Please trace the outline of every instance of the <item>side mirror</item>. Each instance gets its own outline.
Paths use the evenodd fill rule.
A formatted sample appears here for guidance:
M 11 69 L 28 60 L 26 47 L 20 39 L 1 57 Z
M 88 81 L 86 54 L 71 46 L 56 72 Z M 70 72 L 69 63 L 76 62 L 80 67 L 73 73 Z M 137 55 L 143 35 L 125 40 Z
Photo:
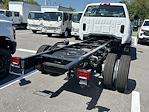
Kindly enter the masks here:
M 58 16 L 58 21 L 61 21 L 62 20 L 60 16 Z

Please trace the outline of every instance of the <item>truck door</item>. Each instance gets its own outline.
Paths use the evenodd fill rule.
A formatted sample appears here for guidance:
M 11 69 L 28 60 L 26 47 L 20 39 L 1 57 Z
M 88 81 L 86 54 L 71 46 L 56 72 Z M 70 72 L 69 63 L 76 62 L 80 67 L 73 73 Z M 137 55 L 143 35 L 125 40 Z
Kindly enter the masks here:
M 20 16 L 19 12 L 13 12 L 13 20 L 14 24 L 20 24 L 21 23 Z
M 6 16 L 10 18 L 11 21 L 13 21 L 12 12 L 10 11 L 6 11 Z
M 62 32 L 65 32 L 67 27 L 68 27 L 68 15 L 69 14 L 65 13 L 63 15 L 63 21 L 62 28 Z

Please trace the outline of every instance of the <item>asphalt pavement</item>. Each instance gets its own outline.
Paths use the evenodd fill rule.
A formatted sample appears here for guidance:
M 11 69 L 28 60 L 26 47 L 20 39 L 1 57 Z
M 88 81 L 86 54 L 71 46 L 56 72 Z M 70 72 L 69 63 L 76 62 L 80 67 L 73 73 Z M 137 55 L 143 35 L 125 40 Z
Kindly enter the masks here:
M 98 86 L 93 85 L 89 88 L 81 88 L 73 83 L 69 83 L 65 80 L 66 76 L 65 74 L 60 76 L 54 77 L 48 75 L 42 74 L 38 71 L 36 71 L 31 74 L 29 74 L 23 78 L 19 76 L 11 75 L 3 80 L 0 81 L 0 112 L 149 112 L 149 107 L 148 109 L 149 101 L 149 78 L 148 74 L 149 66 L 149 46 L 145 45 L 137 45 L 137 47 L 132 47 L 131 51 L 132 59 L 129 77 L 128 86 L 128 90 L 124 94 L 116 91 L 107 90 L 103 88 L 102 84 Z M 39 33 L 35 34 L 28 30 L 18 30 L 16 33 L 17 43 L 18 43 L 17 47 L 17 51 L 14 56 L 24 57 L 29 56 L 35 54 L 37 50 L 40 46 L 44 44 L 48 44 L 52 45 L 58 41 L 62 41 L 65 39 L 58 36 L 48 37 L 47 35 Z M 72 38 L 67 38 L 71 42 L 79 42 Z

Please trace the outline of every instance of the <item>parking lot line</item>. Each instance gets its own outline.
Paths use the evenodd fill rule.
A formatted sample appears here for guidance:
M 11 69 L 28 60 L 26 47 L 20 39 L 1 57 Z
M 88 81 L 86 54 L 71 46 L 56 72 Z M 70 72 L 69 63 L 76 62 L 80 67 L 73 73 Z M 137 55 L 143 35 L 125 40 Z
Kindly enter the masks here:
M 36 53 L 38 51 L 32 50 L 25 49 L 19 48 L 18 47 L 17 51 L 27 52 L 32 53 Z
M 39 72 L 40 71 L 35 70 L 23 76 L 21 76 L 17 78 L 6 83 L 2 85 L 0 85 L 0 90 L 1 90 L 19 81 L 23 79 L 31 76 Z
M 140 112 L 140 93 L 136 91 L 133 91 L 132 93 L 131 106 L 131 112 Z

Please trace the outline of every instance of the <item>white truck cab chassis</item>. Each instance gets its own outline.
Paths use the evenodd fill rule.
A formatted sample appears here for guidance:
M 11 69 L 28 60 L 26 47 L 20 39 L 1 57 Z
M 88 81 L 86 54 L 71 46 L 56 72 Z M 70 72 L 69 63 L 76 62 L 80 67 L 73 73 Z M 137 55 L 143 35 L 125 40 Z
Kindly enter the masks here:
M 132 32 L 131 25 L 127 8 L 125 4 L 119 3 L 91 3 L 93 4 L 88 4 L 85 9 L 81 19 L 80 26 L 80 31 L 79 36 L 80 34 L 80 39 L 83 40 L 87 38 L 90 38 L 90 36 L 103 37 L 105 36 L 106 37 L 112 38 L 120 40 L 121 45 L 122 44 L 131 43 L 131 36 Z

